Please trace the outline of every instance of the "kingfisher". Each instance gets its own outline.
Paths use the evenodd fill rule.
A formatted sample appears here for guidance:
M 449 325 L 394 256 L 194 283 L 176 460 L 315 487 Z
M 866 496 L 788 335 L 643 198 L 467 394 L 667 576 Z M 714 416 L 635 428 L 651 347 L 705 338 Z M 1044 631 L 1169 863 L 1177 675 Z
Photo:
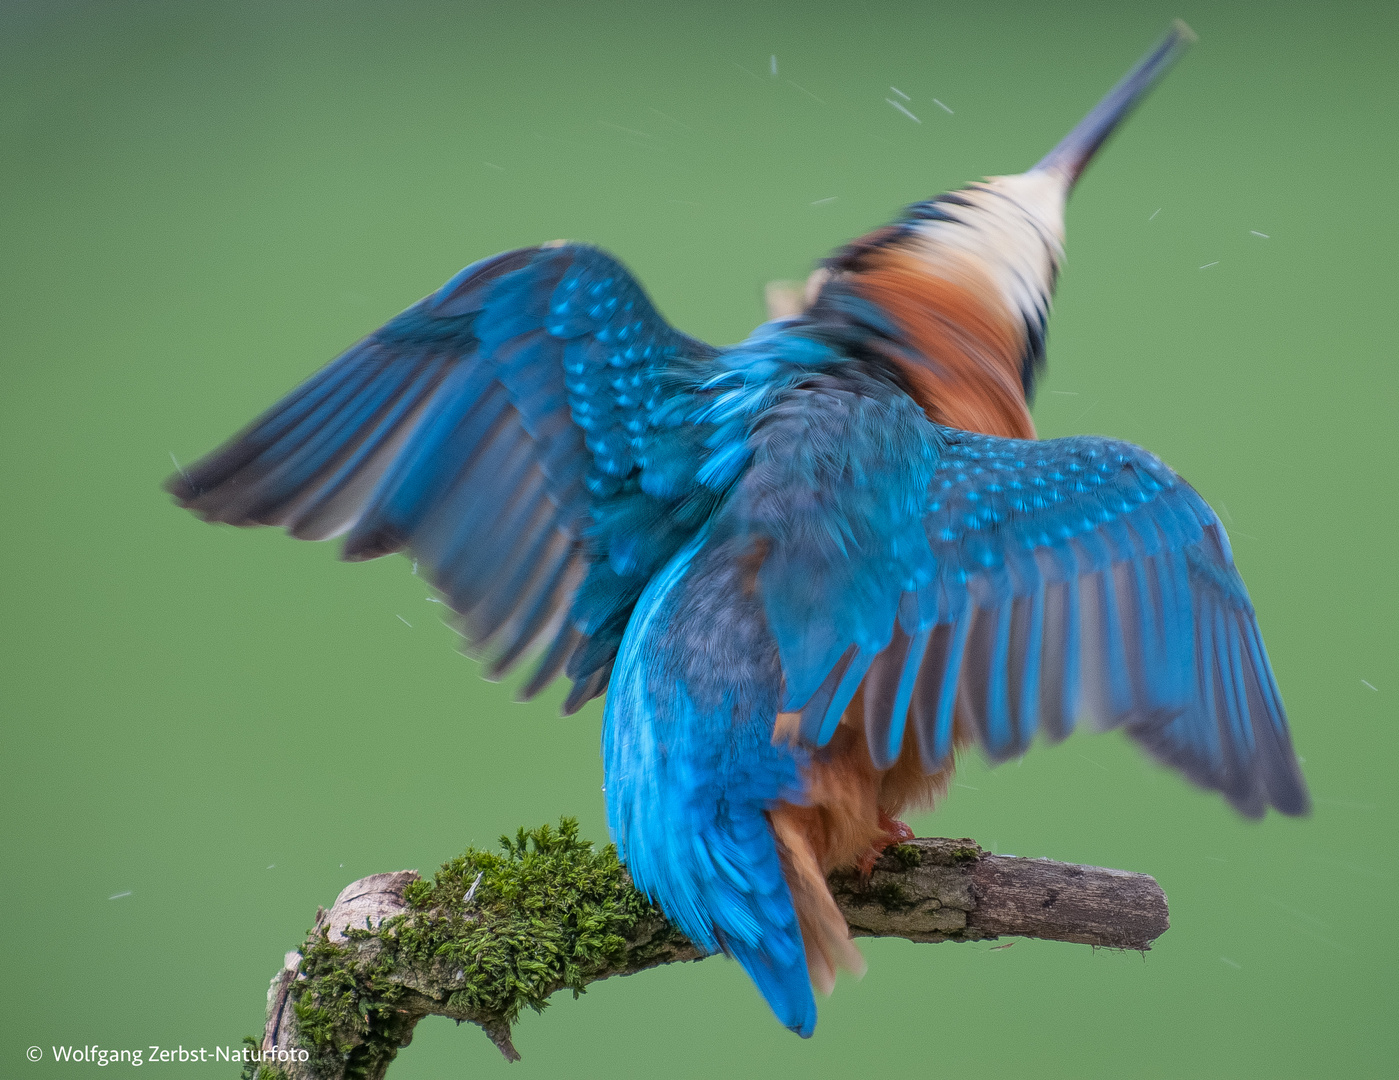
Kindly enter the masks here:
M 1180 21 L 1035 167 L 930 198 L 836 252 L 813 274 L 802 310 L 762 324 L 742 343 L 718 349 L 669 326 L 622 263 L 595 247 L 558 240 L 477 261 L 329 363 L 222 447 L 166 482 L 177 502 L 210 522 L 283 527 L 302 540 L 340 538 L 350 562 L 406 551 L 418 561 L 492 679 L 537 656 L 519 695 L 528 700 L 564 673 L 571 682 L 564 714 L 605 693 L 602 745 L 609 830 L 634 881 L 697 946 L 738 960 L 782 1023 L 806 1038 L 816 1027 L 815 988 L 829 995 L 838 970 L 865 967 L 826 883 L 832 870 L 868 870 L 885 846 L 911 836 L 899 815 L 931 806 L 948 788 L 958 751 L 976 743 L 993 763 L 1022 756 L 1036 736 L 1058 742 L 1079 726 L 1122 729 L 1149 754 L 1251 817 L 1310 808 L 1277 684 L 1224 528 L 1205 500 L 1158 458 L 1129 443 L 1089 435 L 1037 441 L 1028 405 L 1045 363 L 1046 325 L 1064 249 L 1065 201 L 1094 154 L 1194 39 Z

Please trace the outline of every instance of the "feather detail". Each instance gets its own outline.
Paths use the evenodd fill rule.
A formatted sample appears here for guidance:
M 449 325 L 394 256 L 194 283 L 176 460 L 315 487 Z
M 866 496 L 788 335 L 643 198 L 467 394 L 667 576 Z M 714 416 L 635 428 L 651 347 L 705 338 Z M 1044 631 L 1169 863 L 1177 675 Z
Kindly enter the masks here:
M 898 324 L 906 347 L 890 356 L 916 400 L 934 423 L 1006 437 L 1033 438 L 1035 433 L 1020 380 L 1021 358 L 1026 347 L 1024 327 L 1004 305 L 989 278 L 968 261 L 958 281 L 936 275 L 928 264 L 907 250 L 896 248 L 880 252 L 849 286 L 861 296 L 877 305 Z
M 556 244 L 508 252 L 472 265 L 333 361 L 219 450 L 170 479 L 167 486 L 180 503 L 206 519 L 238 525 L 281 525 L 303 540 L 346 535 L 342 557 L 359 562 L 408 548 L 454 612 L 470 651 L 485 655 L 489 677 L 500 677 L 530 653 L 547 649 L 545 660 L 522 692 L 529 697 L 565 667 L 576 683 L 565 704 L 570 711 L 603 692 L 630 608 L 651 575 L 700 528 L 713 502 L 694 489 L 705 454 L 703 428 L 674 422 L 710 374 L 715 350 L 668 327 L 626 269 L 605 253 L 580 245 Z
M 910 380 L 925 407 L 943 408 L 939 394 L 972 395 L 972 408 L 962 424 L 946 413 L 948 425 L 1011 437 L 1027 437 L 1034 431 L 1023 404 L 1033 399 L 1035 383 L 1044 366 L 1046 326 L 1063 251 L 1063 211 L 1069 188 L 1068 178 L 1052 172 L 993 177 L 910 207 L 899 222 L 875 231 L 841 249 L 826 263 L 832 293 L 848 290 L 886 311 L 901 329 L 895 343 L 912 356 L 894 358 L 895 366 L 951 364 L 934 383 L 926 375 Z M 1018 392 L 1006 399 L 1002 383 L 1018 384 Z M 976 397 L 992 394 L 991 404 L 974 405 Z M 963 375 L 971 375 L 971 386 L 959 385 Z
M 844 969 L 860 978 L 866 972 L 866 962 L 852 941 L 848 925 L 830 893 L 823 868 L 817 856 L 816 844 L 824 841 L 823 835 L 813 843 L 813 827 L 820 828 L 819 823 L 804 809 L 783 803 L 769 813 L 769 819 L 778 842 L 784 876 L 790 890 L 801 931 L 809 975 L 814 988 L 827 996 L 833 993 L 837 970 Z

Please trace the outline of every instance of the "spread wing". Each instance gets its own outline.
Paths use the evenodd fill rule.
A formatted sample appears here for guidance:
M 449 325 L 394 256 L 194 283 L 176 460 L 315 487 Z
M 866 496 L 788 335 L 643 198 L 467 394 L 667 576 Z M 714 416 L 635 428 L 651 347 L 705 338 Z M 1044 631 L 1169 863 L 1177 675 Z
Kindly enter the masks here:
M 628 271 L 608 255 L 578 244 L 509 251 L 473 265 L 345 352 L 214 453 L 166 482 L 177 502 L 210 521 L 240 525 L 279 525 L 303 540 L 345 535 L 343 558 L 357 561 L 409 548 L 458 614 L 469 644 L 492 655 L 491 675 L 503 674 L 534 646 L 553 642 L 524 693 L 535 693 L 566 665 L 576 683 L 568 710 L 602 692 L 627 614 L 652 570 L 683 544 L 698 512 L 686 500 L 703 437 L 681 421 L 690 395 L 715 351 L 667 326 Z
M 765 536 L 769 552 L 758 576 L 766 615 L 780 652 L 788 711 L 800 713 L 800 735 L 811 745 L 828 741 L 855 694 L 861 693 L 868 745 L 876 767 L 889 768 L 911 737 L 927 770 L 939 768 L 967 727 L 994 761 L 1022 754 L 1037 732 L 1061 739 L 1086 715 L 1099 729 L 1121 726 L 1152 754 L 1203 786 L 1221 791 L 1242 813 L 1257 816 L 1269 804 L 1294 815 L 1309 807 L 1281 702 L 1249 597 L 1233 563 L 1225 530 L 1201 497 L 1155 457 L 1134 445 L 1082 436 L 1041 442 L 985 436 L 928 424 L 908 400 L 883 401 L 813 386 L 771 412 L 754 434 L 754 458 L 734 506 L 748 531 Z

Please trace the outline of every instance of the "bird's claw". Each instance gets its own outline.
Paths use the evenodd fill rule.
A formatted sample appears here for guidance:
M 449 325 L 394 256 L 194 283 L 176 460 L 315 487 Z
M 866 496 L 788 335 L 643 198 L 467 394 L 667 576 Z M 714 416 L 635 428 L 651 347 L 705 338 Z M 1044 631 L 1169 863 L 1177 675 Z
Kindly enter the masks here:
M 872 872 L 875 863 L 887 847 L 914 839 L 915 835 L 913 831 L 907 824 L 880 811 L 879 818 L 879 825 L 882 834 L 859 859 L 857 866 L 861 880 L 868 880 Z

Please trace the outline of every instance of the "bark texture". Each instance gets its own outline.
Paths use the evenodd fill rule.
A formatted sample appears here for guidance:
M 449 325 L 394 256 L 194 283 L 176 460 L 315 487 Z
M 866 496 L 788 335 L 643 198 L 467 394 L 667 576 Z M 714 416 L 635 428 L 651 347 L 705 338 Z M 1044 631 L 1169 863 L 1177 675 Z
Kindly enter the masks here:
M 423 1016 L 441 1015 L 478 1024 L 510 1061 L 520 1057 L 511 1041 L 510 1016 L 497 1008 L 483 1008 L 478 975 L 440 946 L 429 955 L 401 947 L 420 925 L 441 923 L 447 914 L 416 905 L 411 898 L 422 879 L 415 870 L 373 875 L 346 886 L 330 910 L 321 909 L 305 945 L 290 954 L 269 988 L 266 1027 L 259 1048 L 249 1043 L 244 1077 L 268 1080 L 379 1080 Z M 971 840 L 917 839 L 886 851 L 867 881 L 848 874 L 831 875 L 832 891 L 855 936 L 896 936 L 917 942 L 972 941 L 1007 936 L 1033 937 L 1117 949 L 1146 950 L 1169 927 L 1166 898 L 1152 876 L 1040 859 L 987 854 Z M 641 916 L 631 921 L 604 959 L 534 988 L 533 1004 L 554 991 L 671 962 L 702 959 L 700 952 L 653 908 L 633 895 Z M 470 915 L 475 884 L 454 902 L 456 923 L 481 929 L 483 916 Z M 630 882 L 621 874 L 619 888 L 630 890 Z

